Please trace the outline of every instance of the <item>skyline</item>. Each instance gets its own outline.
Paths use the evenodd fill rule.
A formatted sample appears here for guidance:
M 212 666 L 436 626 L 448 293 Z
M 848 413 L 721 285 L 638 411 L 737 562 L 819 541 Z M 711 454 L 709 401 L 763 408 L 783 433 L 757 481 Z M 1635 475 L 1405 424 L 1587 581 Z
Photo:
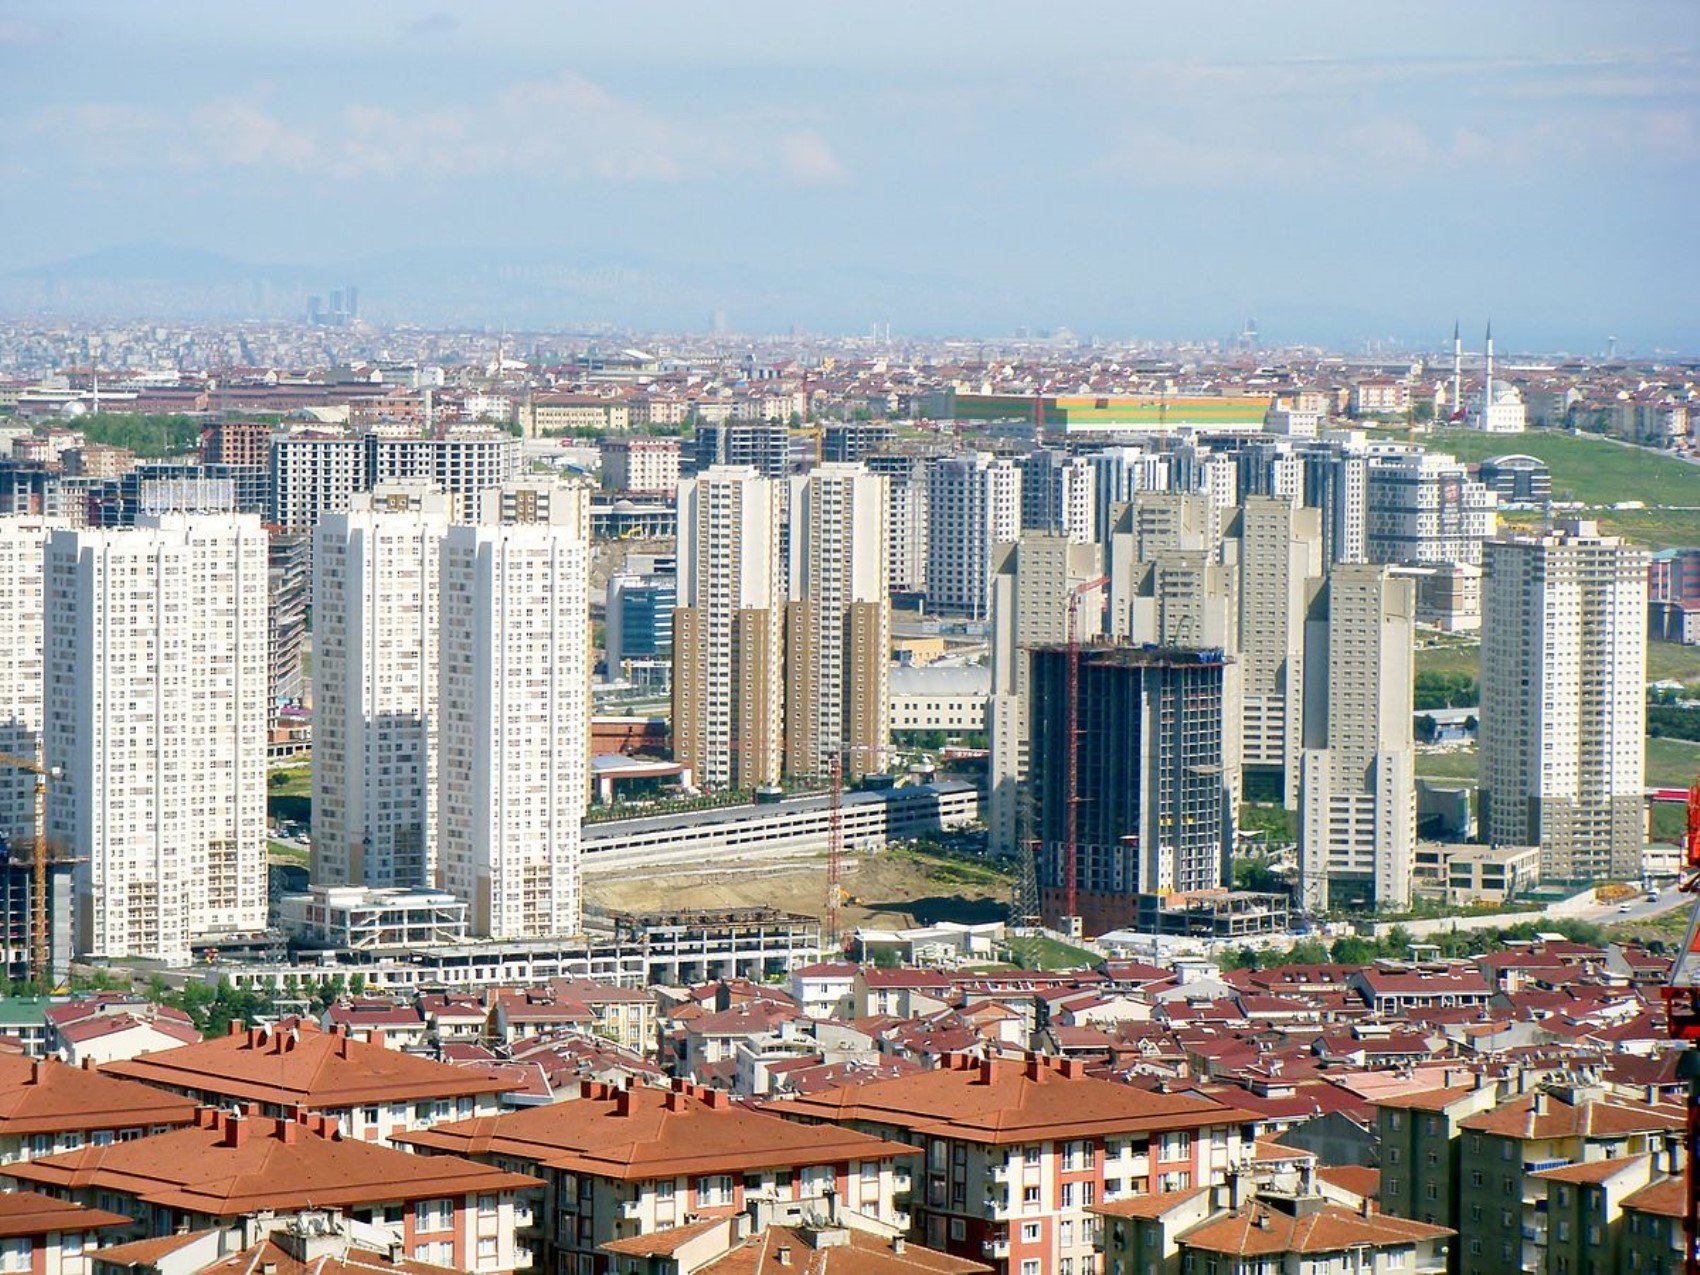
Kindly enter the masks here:
M 13 79 L 0 172 L 27 191 L 0 259 L 0 299 L 10 311 L 40 268 L 141 243 L 214 254 L 277 277 L 277 301 L 353 282 L 374 320 L 702 330 L 720 310 L 737 331 L 859 331 L 888 322 L 895 333 L 981 335 L 1063 327 L 1108 339 L 1223 337 L 1255 317 L 1268 343 L 1443 340 L 1452 315 L 1492 316 L 1516 349 L 1700 349 L 1700 324 L 1680 303 L 1700 279 L 1679 253 L 1700 170 L 1700 30 L 1679 5 L 1439 5 L 1375 11 L 1321 4 L 1290 15 L 1234 4 L 1179 16 L 1153 6 L 1087 5 L 1047 18 L 1007 6 L 825 9 L 741 6 L 739 23 L 681 4 L 606 11 L 510 4 L 494 19 L 474 6 L 446 3 L 426 12 L 314 5 L 235 16 L 207 4 L 31 10 L 0 25 L 0 53 Z

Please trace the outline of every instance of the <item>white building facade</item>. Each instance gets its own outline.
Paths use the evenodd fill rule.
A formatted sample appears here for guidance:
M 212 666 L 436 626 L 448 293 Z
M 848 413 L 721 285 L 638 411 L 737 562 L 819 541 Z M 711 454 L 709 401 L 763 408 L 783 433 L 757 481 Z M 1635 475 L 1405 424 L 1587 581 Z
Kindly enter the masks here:
M 147 957 L 184 964 L 198 943 L 216 935 L 254 933 L 266 925 L 266 744 L 268 721 L 267 536 L 257 517 L 246 515 L 165 515 L 131 529 L 57 531 L 48 542 L 46 576 L 46 756 L 64 774 L 49 787 L 50 832 L 80 860 L 75 866 L 76 948 L 87 957 Z
M 992 556 L 995 547 L 1021 538 L 1022 474 L 1014 462 L 984 453 L 935 458 L 928 468 L 928 599 L 933 610 L 978 621 L 990 616 Z

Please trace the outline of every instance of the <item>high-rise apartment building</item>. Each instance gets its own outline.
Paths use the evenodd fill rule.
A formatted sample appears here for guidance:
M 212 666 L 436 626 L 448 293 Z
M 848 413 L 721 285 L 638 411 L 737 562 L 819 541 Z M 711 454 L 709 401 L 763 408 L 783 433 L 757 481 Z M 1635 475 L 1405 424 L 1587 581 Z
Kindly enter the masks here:
M 1159 560 L 1189 553 L 1204 565 L 1220 562 L 1221 525 L 1209 500 L 1195 493 L 1146 493 L 1139 494 L 1130 504 L 1118 508 L 1108 541 L 1109 607 L 1108 632 L 1117 637 L 1136 637 L 1135 599 L 1143 592 L 1148 604 L 1152 596 L 1144 568 Z M 1204 645 L 1204 639 L 1199 634 L 1172 639 L 1188 645 Z M 1142 641 L 1160 640 L 1147 631 L 1136 638 Z
M 849 777 L 884 769 L 888 761 L 890 606 L 886 591 L 886 480 L 860 465 L 829 463 L 791 480 L 789 552 L 790 586 L 786 609 L 785 706 L 785 769 L 798 776 L 829 774 L 835 761 Z
M 1024 531 L 1060 534 L 1079 543 L 1095 543 L 1095 471 L 1090 459 L 1050 450 L 1040 450 L 1021 457 L 1017 463 L 1021 470 L 1022 526 Z
M 1419 450 L 1369 456 L 1366 474 L 1366 549 L 1369 562 L 1400 564 L 1481 564 L 1483 542 L 1495 532 L 1497 498 L 1494 492 L 1468 475 L 1466 467 L 1450 455 Z
M 310 531 L 323 514 L 347 511 L 355 494 L 371 485 L 366 473 L 366 457 L 362 440 L 348 435 L 299 435 L 274 438 L 270 445 L 270 477 L 268 522 L 286 532 Z
M 256 932 L 266 923 L 267 535 L 252 515 L 171 515 L 129 529 L 56 531 L 48 541 L 45 754 L 64 774 L 49 788 L 50 832 L 76 856 L 76 945 L 83 955 L 187 961 L 197 943 L 212 935 Z
M 1304 699 L 1304 741 L 1299 788 L 1301 902 L 1313 912 L 1348 901 L 1398 908 L 1409 904 L 1416 835 L 1413 709 L 1415 581 L 1385 566 L 1338 564 L 1312 602 L 1306 624 Z
M 1021 470 L 1012 462 L 983 452 L 934 458 L 928 469 L 928 600 L 933 611 L 980 620 L 989 618 L 993 547 L 1019 539 L 1021 531 Z
M 268 571 L 269 675 L 270 698 L 274 706 L 300 698 L 306 689 L 302 669 L 310 594 L 311 539 L 308 533 L 274 532 L 269 535 Z
M 372 493 L 355 496 L 349 512 L 324 516 L 314 531 L 312 589 L 315 622 L 313 676 L 314 713 L 312 878 L 316 884 L 417 888 L 437 885 L 434 823 L 437 787 L 439 592 L 440 558 L 449 523 L 448 498 L 428 483 L 382 485 Z
M 1027 534 L 1014 543 L 994 549 L 990 647 L 992 677 L 986 724 L 989 745 L 988 816 L 990 843 L 995 854 L 1015 854 L 1031 831 L 1022 829 L 1023 782 L 1028 774 L 1030 651 L 1033 647 L 1067 642 L 1070 596 L 1080 591 L 1076 604 L 1076 635 L 1081 642 L 1094 641 L 1103 631 L 1104 591 L 1084 588 L 1103 574 L 1103 555 L 1098 545 L 1078 544 L 1059 534 Z
M 1540 534 L 1509 536 L 1487 542 L 1481 669 L 1480 756 L 1480 826 L 1485 839 L 1499 844 L 1541 845 L 1543 877 L 1562 880 L 1593 880 L 1639 874 L 1643 836 L 1647 552 L 1604 534 L 1589 520 L 1566 520 Z
M 1115 446 L 1092 453 L 1086 458 L 1092 466 L 1094 477 L 1092 542 L 1101 544 L 1108 541 L 1118 507 L 1132 501 L 1145 492 L 1168 492 L 1171 484 L 1171 457 L 1167 454 L 1129 446 Z
M 681 482 L 678 494 L 678 600 L 674 623 L 673 723 L 675 757 L 691 769 L 698 783 L 715 790 L 748 790 L 778 782 L 781 770 L 783 727 L 782 629 L 785 598 L 780 559 L 783 488 L 747 466 L 714 466 Z
M 1306 450 L 1302 455 L 1303 503 L 1321 510 L 1325 561 L 1329 563 L 1361 563 L 1369 560 L 1366 539 L 1366 517 L 1367 457 L 1345 449 Z
M 26 515 L 0 516 L 0 753 L 33 760 L 39 757 L 43 719 L 44 574 L 47 542 L 53 525 L 42 518 Z M 14 767 L 0 767 L 0 837 L 19 846 L 28 845 L 34 830 L 34 775 Z
M 480 428 L 427 436 L 372 431 L 359 435 L 297 435 L 272 439 L 268 521 L 286 531 L 309 531 L 323 514 L 347 511 L 354 495 L 384 481 L 411 480 L 430 482 L 450 496 L 452 514 L 476 519 L 481 495 L 515 479 L 520 473 L 521 441 L 502 431 Z
M 922 593 L 926 592 L 929 543 L 927 457 L 906 453 L 879 453 L 868 458 L 868 469 L 887 478 L 888 593 Z
M 1249 496 L 1234 516 L 1224 546 L 1237 563 L 1238 608 L 1236 648 L 1239 666 L 1241 763 L 1248 787 L 1256 782 L 1260 792 L 1292 809 L 1297 806 L 1302 738 L 1305 671 L 1305 618 L 1311 597 L 1321 585 L 1324 566 L 1320 512 L 1277 496 Z
M 694 437 L 694 470 L 700 473 L 714 466 L 748 466 L 769 480 L 784 480 L 792 471 L 792 454 L 790 432 L 784 420 L 726 421 L 698 424 Z
M 1232 795 L 1222 752 L 1227 722 L 1222 691 L 1226 660 L 1220 651 L 1184 651 L 1132 645 L 1095 645 L 1081 649 L 1072 679 L 1068 648 L 1051 646 L 1032 650 L 1031 764 L 1041 910 L 1048 925 L 1067 926 L 1066 857 L 1070 754 L 1074 764 L 1075 900 L 1084 933 L 1098 934 L 1135 924 L 1139 895 L 1219 889 L 1233 842 Z M 1071 691 L 1076 708 L 1070 722 Z
M 588 489 L 578 486 L 513 483 L 483 500 L 485 522 L 449 527 L 442 546 L 440 598 L 437 858 L 441 884 L 470 904 L 473 933 L 500 940 L 575 933 L 581 928 L 580 861 L 582 820 L 588 796 L 589 712 Z

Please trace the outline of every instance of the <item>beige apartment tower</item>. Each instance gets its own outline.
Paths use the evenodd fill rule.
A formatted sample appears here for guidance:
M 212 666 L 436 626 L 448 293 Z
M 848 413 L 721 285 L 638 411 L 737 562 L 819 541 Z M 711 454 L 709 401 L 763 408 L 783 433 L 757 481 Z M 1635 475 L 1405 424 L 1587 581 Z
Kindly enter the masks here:
M 790 601 L 786 604 L 785 771 L 794 776 L 828 775 L 836 759 L 844 775 L 855 777 L 884 769 L 889 742 L 889 675 L 890 607 L 887 595 L 887 480 L 859 464 L 827 463 L 790 482 L 789 521 Z
M 783 757 L 783 647 L 784 593 L 779 550 L 785 488 L 748 466 L 715 466 L 680 482 L 678 494 L 678 606 L 674 617 L 673 724 L 675 758 L 692 770 L 696 784 L 713 791 L 747 791 L 779 781 Z
M 1307 619 L 1304 739 L 1300 778 L 1300 881 L 1302 905 L 1311 912 L 1348 902 L 1395 908 L 1409 905 L 1416 836 L 1413 706 L 1416 581 L 1382 565 L 1338 564 L 1314 599 Z
M 1480 827 L 1483 838 L 1497 844 L 1540 845 L 1543 877 L 1573 882 L 1639 875 L 1644 837 L 1643 808 L 1648 554 L 1618 538 L 1602 535 L 1591 520 L 1566 520 L 1541 534 L 1505 536 L 1485 544 L 1480 729 Z

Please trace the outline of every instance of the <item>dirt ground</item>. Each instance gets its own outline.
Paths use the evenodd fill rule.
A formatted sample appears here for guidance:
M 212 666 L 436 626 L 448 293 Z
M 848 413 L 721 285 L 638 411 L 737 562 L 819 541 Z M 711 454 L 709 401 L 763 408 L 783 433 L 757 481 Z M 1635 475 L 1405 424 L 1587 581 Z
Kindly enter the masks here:
M 844 925 L 901 928 L 944 920 L 973 923 L 1004 919 L 1011 890 L 1007 879 L 981 866 L 900 853 L 847 858 L 843 867 L 843 887 L 848 897 L 842 908 Z M 619 877 L 587 876 L 584 883 L 586 903 L 619 911 L 654 911 L 672 908 L 720 908 L 762 905 L 819 917 L 824 911 L 826 886 L 824 858 L 763 865 L 738 865 L 729 869 Z

